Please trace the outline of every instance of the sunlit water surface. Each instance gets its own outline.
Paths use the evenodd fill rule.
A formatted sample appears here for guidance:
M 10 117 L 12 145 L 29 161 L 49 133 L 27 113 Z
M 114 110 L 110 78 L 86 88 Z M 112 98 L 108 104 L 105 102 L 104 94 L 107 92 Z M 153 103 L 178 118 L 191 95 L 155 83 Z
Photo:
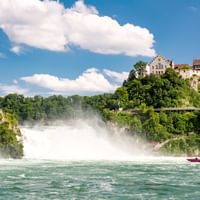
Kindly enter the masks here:
M 159 199 L 200 199 L 200 165 L 187 162 L 184 158 L 159 158 L 142 160 L 141 159 L 129 162 L 119 161 L 79 161 L 74 162 L 70 161 L 36 160 L 0 160 L 0 199 L 4 200 L 27 199 L 45 200 L 58 199 L 89 199 L 93 200 L 98 199 L 124 199 L 141 199 L 139 200 L 148 199 Z
M 0 199 L 5 200 L 58 200 L 63 199 L 76 200 L 83 199 L 88 200 L 103 199 L 124 200 L 128 199 L 151 200 L 155 199 L 159 200 L 166 199 L 200 199 L 200 177 L 199 173 L 200 169 L 200 165 L 188 163 L 185 158 L 171 157 L 159 157 L 153 156 L 145 143 L 138 143 L 136 139 L 128 137 L 117 129 L 109 129 L 97 120 L 89 121 L 80 120 L 72 123 L 66 123 L 60 126 L 29 128 L 23 127 L 21 130 L 23 135 L 24 151 L 25 158 L 21 160 L 4 160 L 0 159 Z

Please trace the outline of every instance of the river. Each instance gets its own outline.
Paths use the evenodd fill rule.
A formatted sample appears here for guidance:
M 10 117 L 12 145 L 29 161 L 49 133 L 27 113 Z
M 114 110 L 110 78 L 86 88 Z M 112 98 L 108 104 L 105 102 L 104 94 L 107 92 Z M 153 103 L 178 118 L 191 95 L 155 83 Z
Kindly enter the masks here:
M 182 158 L 178 158 L 174 159 L 170 158 L 158 158 L 148 162 L 142 161 L 133 161 L 129 162 L 121 161 L 72 161 L 34 160 L 0 160 L 0 175 L 1 179 L 0 184 L 0 199 L 5 200 L 23 199 L 32 200 L 70 199 L 73 200 L 84 199 L 88 200 L 103 199 L 123 200 L 130 199 L 147 200 L 182 199 L 198 200 L 200 195 L 199 187 L 200 183 L 200 177 L 199 173 L 200 169 L 200 165 L 196 164 L 191 164 L 187 162 Z
M 144 141 L 140 141 L 136 138 L 127 136 L 122 130 L 116 129 L 109 129 L 102 123 L 97 120 L 79 121 L 65 123 L 54 126 L 36 127 L 21 127 L 24 144 L 24 158 L 21 160 L 10 160 L 0 159 L 0 200 L 49 200 L 62 199 L 77 200 L 81 199 L 90 200 L 100 199 L 127 200 L 125 199 L 151 200 L 200 199 L 200 193 L 199 189 L 200 183 L 200 165 L 189 163 L 184 157 L 166 157 L 153 155 Z

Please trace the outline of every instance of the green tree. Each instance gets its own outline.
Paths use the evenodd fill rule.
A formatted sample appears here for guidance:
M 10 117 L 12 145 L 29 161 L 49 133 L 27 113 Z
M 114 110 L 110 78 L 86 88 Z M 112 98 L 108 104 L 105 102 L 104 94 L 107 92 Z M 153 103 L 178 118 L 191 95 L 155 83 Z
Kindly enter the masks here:
M 145 73 L 147 63 L 143 61 L 140 61 L 136 63 L 135 62 L 134 67 L 135 69 L 138 75 L 138 76 L 142 76 L 143 77 Z
M 125 108 L 128 102 L 128 92 L 126 87 L 121 87 L 117 88 L 117 89 L 114 94 L 113 97 L 115 99 L 118 101 L 119 107 Z
M 144 128 L 146 134 L 146 138 L 151 141 L 156 141 L 160 142 L 165 140 L 169 138 L 170 136 L 168 132 L 167 131 L 166 127 L 163 126 L 160 122 L 159 114 L 154 112 L 151 109 L 148 114 L 150 115 L 148 117 L 143 124 L 143 128 Z
M 139 77 L 143 77 L 145 73 L 147 63 L 143 61 L 140 61 L 138 62 L 133 65 L 134 69 L 131 70 L 129 74 L 128 78 L 126 82 L 125 80 L 123 84 L 123 86 L 126 86 L 127 81 L 128 81 L 134 80 L 135 79 Z

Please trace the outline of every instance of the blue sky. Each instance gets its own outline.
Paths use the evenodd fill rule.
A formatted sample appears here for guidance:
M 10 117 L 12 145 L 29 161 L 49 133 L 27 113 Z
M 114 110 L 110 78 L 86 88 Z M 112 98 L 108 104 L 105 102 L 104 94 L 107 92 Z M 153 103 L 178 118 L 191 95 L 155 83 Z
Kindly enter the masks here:
M 94 0 L 76 1 L 72 0 L 48 1 L 44 2 L 39 0 L 14 0 L 10 1 L 4 0 L 0 0 L 0 7 L 0 95 L 5 95 L 11 92 L 16 92 L 28 95 L 33 95 L 38 94 L 43 95 L 60 94 L 67 95 L 76 94 L 89 95 L 99 93 L 114 91 L 122 82 L 132 67 L 133 64 L 139 60 L 150 61 L 155 54 L 159 53 L 166 57 L 175 61 L 175 63 L 186 63 L 191 64 L 193 58 L 200 58 L 200 0 L 170 0 L 166 1 L 154 0 L 108 0 Z

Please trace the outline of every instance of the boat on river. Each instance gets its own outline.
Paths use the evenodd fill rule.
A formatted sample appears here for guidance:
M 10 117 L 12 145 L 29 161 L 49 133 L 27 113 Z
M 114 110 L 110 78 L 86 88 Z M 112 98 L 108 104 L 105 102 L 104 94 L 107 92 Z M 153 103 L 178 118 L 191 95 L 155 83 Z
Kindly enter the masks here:
M 195 157 L 193 158 L 188 158 L 186 159 L 190 162 L 196 163 L 200 163 L 200 157 Z

